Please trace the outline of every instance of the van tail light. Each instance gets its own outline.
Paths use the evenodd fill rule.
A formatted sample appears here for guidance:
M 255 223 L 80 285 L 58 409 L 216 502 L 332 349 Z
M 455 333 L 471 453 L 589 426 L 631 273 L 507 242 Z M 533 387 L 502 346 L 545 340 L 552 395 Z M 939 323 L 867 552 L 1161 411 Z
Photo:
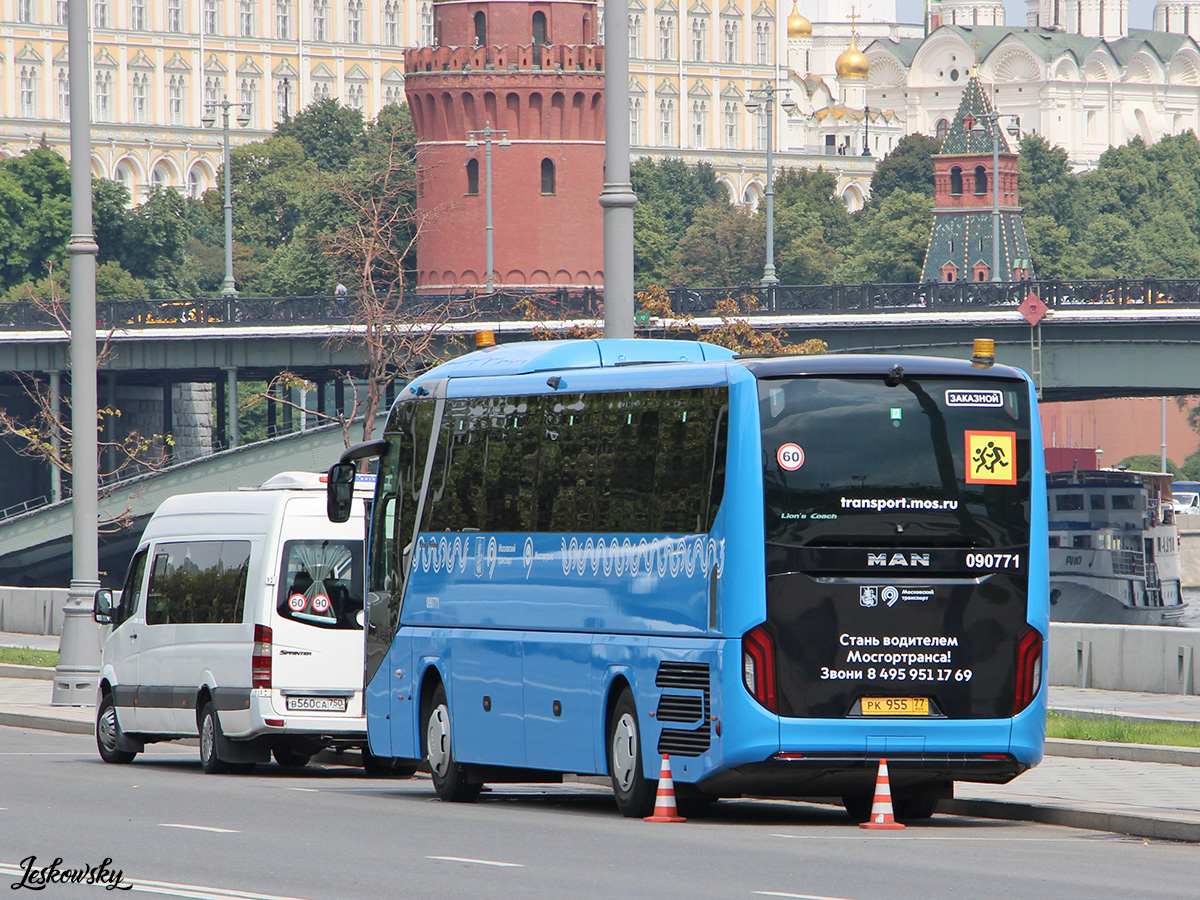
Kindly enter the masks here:
M 773 641 L 764 624 L 760 625 L 743 635 L 742 642 L 743 670 L 743 681 L 747 689 L 757 702 L 772 712 L 777 712 L 775 652 Z
M 252 658 L 252 688 L 272 688 L 272 629 L 268 626 L 255 624 L 254 643 Z
M 1021 634 L 1017 643 L 1015 662 L 1014 694 L 1012 711 L 1015 716 L 1032 703 L 1040 688 L 1042 677 L 1042 668 L 1044 637 L 1033 627 L 1029 626 Z

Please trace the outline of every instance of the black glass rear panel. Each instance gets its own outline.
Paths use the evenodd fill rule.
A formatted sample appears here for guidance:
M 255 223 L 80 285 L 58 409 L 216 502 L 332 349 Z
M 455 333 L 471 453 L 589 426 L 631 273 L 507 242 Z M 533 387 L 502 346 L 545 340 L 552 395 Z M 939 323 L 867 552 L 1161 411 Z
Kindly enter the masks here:
M 800 377 L 760 381 L 765 506 L 768 625 L 776 640 L 781 715 L 838 717 L 864 715 L 864 701 L 911 697 L 928 699 L 930 714 L 959 718 L 1005 717 L 1011 714 L 1015 641 L 1025 624 L 1030 504 L 1030 426 L 1026 383 L 996 378 L 905 378 L 890 387 L 882 378 Z

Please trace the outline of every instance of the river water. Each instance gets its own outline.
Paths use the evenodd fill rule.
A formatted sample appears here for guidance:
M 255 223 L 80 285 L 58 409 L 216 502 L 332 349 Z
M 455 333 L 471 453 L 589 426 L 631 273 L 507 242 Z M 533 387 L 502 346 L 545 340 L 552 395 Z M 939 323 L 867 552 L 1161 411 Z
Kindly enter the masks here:
M 1200 628 L 1200 588 L 1186 588 L 1182 591 L 1184 599 L 1189 605 L 1181 621 L 1181 625 L 1196 628 Z

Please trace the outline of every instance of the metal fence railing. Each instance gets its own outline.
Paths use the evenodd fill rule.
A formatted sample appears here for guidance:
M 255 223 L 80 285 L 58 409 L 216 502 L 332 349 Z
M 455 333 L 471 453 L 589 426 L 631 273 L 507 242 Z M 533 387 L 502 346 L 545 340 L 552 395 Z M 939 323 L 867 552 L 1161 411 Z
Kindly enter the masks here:
M 892 284 L 853 284 L 702 287 L 673 286 L 666 289 L 675 313 L 701 316 L 713 314 L 722 300 L 754 298 L 753 309 L 742 308 L 747 316 L 822 313 L 911 312 L 925 310 L 981 310 L 1015 307 L 1032 294 L 1050 308 L 1142 307 L 1156 305 L 1200 308 L 1200 279 L 1155 279 L 1076 281 L 1053 280 Z M 355 297 L 320 296 L 192 298 L 161 300 L 98 300 L 97 327 L 104 329 L 210 326 L 337 324 L 357 317 Z M 454 318 L 484 321 L 509 321 L 557 319 L 596 319 L 603 316 L 602 292 L 593 288 L 560 288 L 552 290 L 502 289 L 487 295 L 467 293 L 447 295 L 408 294 L 384 304 L 414 321 L 450 313 Z M 0 330 L 46 330 L 60 327 L 51 313 L 31 300 L 0 303 Z

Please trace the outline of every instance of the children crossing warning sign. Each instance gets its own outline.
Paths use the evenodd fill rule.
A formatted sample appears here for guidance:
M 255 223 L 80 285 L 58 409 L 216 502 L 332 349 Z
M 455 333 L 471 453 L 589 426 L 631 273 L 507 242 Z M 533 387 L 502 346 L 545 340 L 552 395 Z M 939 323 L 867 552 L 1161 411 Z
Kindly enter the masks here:
M 1015 458 L 1016 432 L 965 431 L 966 467 L 966 482 L 972 484 L 1004 484 L 1015 485 L 1017 481 Z

